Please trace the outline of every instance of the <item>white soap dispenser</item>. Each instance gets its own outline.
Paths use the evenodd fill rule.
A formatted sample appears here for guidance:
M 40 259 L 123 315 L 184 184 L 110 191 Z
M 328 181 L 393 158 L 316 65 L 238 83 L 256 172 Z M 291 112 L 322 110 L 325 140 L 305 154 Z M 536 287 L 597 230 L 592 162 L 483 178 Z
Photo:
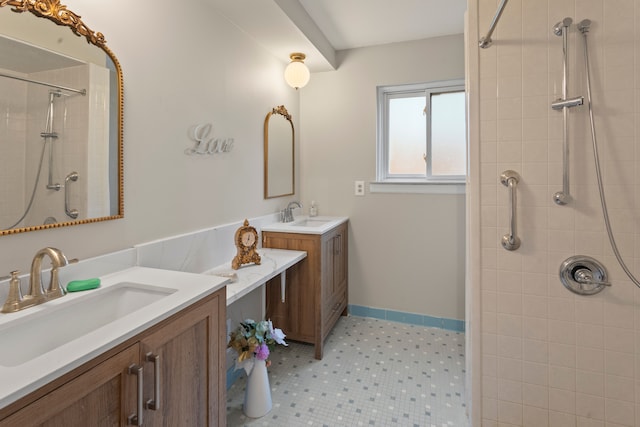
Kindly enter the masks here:
M 309 210 L 309 215 L 310 217 L 314 217 L 318 215 L 317 206 L 315 201 L 311 201 L 311 204 Z

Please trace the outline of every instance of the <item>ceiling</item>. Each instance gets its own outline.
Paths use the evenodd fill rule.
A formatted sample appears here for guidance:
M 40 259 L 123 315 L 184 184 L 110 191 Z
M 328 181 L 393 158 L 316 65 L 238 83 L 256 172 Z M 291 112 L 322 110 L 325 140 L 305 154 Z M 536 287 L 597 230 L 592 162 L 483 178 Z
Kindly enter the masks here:
M 70 67 L 83 64 L 81 62 L 74 59 L 28 43 L 3 36 L 0 36 L 0 69 L 9 70 L 15 73 L 27 74 Z
M 467 0 L 210 0 L 217 10 L 271 53 L 287 62 L 290 52 L 304 52 L 307 56 L 305 63 L 312 71 L 326 71 L 338 68 L 334 52 L 341 50 L 462 33 L 464 28 L 464 16 Z

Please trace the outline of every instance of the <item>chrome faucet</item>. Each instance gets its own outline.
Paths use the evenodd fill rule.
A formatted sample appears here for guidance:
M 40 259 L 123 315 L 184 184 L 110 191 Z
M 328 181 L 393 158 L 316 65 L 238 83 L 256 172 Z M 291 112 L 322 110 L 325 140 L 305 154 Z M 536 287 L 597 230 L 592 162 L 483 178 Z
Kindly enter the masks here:
M 292 210 L 295 204 L 298 208 L 302 208 L 302 204 L 298 201 L 291 201 L 283 211 L 283 218 L 282 222 L 293 222 L 294 220 Z
M 68 260 L 64 254 L 59 249 L 47 247 L 38 251 L 34 257 L 31 266 L 29 291 L 27 295 L 21 296 L 19 272 L 15 271 L 11 272 L 11 277 L 9 294 L 5 303 L 1 311 L 5 313 L 15 312 L 33 306 L 64 296 L 66 292 L 60 285 L 58 274 L 58 268 L 77 262 L 77 259 Z M 52 266 L 49 287 L 45 290 L 42 284 L 42 261 L 45 255 L 51 259 Z

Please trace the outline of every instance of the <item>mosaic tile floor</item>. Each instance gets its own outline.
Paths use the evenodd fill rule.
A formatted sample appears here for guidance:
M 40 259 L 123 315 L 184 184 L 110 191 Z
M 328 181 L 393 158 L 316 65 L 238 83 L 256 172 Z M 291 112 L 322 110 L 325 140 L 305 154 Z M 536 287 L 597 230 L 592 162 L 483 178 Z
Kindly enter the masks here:
M 464 387 L 464 334 L 440 329 L 391 322 L 382 320 L 349 316 L 341 318 L 326 340 L 323 361 L 313 359 L 313 346 L 291 342 L 288 348 L 278 346 L 272 354 L 269 375 L 272 392 L 273 409 L 262 418 L 254 419 L 244 416 L 242 409 L 246 379 L 243 374 L 227 392 L 227 423 L 229 427 L 242 426 L 273 426 L 282 427 L 311 425 L 333 427 L 346 426 L 428 426 L 466 426 Z

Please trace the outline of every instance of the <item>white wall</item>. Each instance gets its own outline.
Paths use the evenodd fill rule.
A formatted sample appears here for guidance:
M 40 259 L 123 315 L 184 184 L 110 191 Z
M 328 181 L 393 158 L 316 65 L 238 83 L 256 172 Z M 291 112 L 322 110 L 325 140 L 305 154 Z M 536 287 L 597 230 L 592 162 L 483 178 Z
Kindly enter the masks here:
M 310 84 L 298 94 L 283 82 L 284 59 L 273 57 L 217 13 L 203 0 L 196 0 L 176 14 L 175 4 L 164 0 L 150 8 L 140 3 L 112 0 L 107 8 L 90 1 L 72 0 L 66 3 L 69 9 L 81 15 L 89 27 L 105 34 L 108 46 L 115 52 L 124 72 L 124 143 L 125 219 L 0 237 L 0 271 L 28 270 L 33 254 L 43 246 L 57 246 L 70 257 L 85 258 L 132 246 L 142 242 L 277 211 L 293 198 L 264 200 L 262 181 L 262 137 L 264 116 L 275 106 L 284 104 L 292 114 L 299 139 L 305 146 L 297 145 L 297 187 L 307 207 L 315 198 L 321 213 L 351 216 L 350 303 L 457 319 L 463 319 L 464 223 L 464 196 L 449 195 L 406 195 L 370 194 L 356 199 L 353 195 L 354 179 L 374 180 L 375 174 L 375 85 L 451 79 L 463 77 L 462 37 L 458 36 L 339 52 L 339 71 L 314 74 Z M 217 136 L 236 138 L 233 152 L 212 158 L 184 156 L 183 150 L 191 145 L 187 132 L 192 125 L 212 121 Z
M 495 44 L 487 50 L 477 48 L 477 33 L 485 31 L 496 10 L 496 0 L 473 0 L 469 2 L 470 22 L 471 105 L 479 106 L 470 144 L 480 144 L 471 157 L 473 192 L 471 247 L 479 250 L 471 259 L 476 281 L 471 285 L 474 298 L 471 336 L 481 339 L 474 341 L 474 425 L 491 426 L 640 426 L 640 290 L 624 275 L 613 256 L 603 227 L 585 106 L 571 111 L 570 128 L 572 203 L 563 207 L 553 204 L 552 195 L 561 188 L 561 114 L 551 110 L 550 103 L 561 96 L 562 40 L 551 32 L 552 25 L 568 16 L 578 22 L 586 17 L 594 21 L 589 35 L 594 103 L 602 166 L 612 222 L 619 248 L 636 277 L 640 272 L 638 140 L 640 85 L 639 45 L 640 0 L 612 1 L 600 0 L 534 1 L 510 0 L 494 34 Z M 592 256 L 606 265 L 613 286 L 592 297 L 578 296 L 564 289 L 558 277 L 559 266 L 567 257 L 579 254 Z M 523 244 L 519 250 L 507 253 L 498 243 L 508 224 L 506 189 L 497 183 L 500 172 L 512 168 L 523 176 L 518 188 L 519 230 Z M 581 40 L 573 26 L 570 33 L 571 75 L 570 95 L 586 95 Z
M 349 252 L 349 303 L 353 304 L 455 319 L 464 319 L 464 195 L 370 194 L 367 183 L 375 180 L 376 144 L 376 86 L 464 78 L 463 36 L 457 35 L 418 41 L 342 51 L 337 53 L 339 64 L 337 71 L 313 74 L 310 83 L 301 90 L 301 141 L 302 199 L 307 211 L 312 199 L 318 202 L 319 215 L 345 215 L 350 217 Z M 367 190 L 365 197 L 354 197 L 354 180 L 366 180 Z
M 163 0 L 152 3 L 112 0 L 107 4 L 83 0 L 65 1 L 69 9 L 80 15 L 89 28 L 104 33 L 108 45 L 120 61 L 124 76 L 124 147 L 125 219 L 0 237 L 0 276 L 14 269 L 28 271 L 33 254 L 43 246 L 58 246 L 69 257 L 87 258 L 163 237 L 277 211 L 285 205 L 288 199 L 263 200 L 263 125 L 266 114 L 275 106 L 284 104 L 293 116 L 295 127 L 299 126 L 299 95 L 284 83 L 282 76 L 286 59 L 273 57 L 212 9 L 205 0 L 191 0 L 188 7 L 179 7 L 173 2 Z M 188 138 L 188 129 L 194 124 L 212 122 L 216 136 L 236 138 L 233 151 L 223 156 L 209 157 L 187 157 L 182 151 L 193 144 Z M 0 13 L 13 13 L 5 6 Z

